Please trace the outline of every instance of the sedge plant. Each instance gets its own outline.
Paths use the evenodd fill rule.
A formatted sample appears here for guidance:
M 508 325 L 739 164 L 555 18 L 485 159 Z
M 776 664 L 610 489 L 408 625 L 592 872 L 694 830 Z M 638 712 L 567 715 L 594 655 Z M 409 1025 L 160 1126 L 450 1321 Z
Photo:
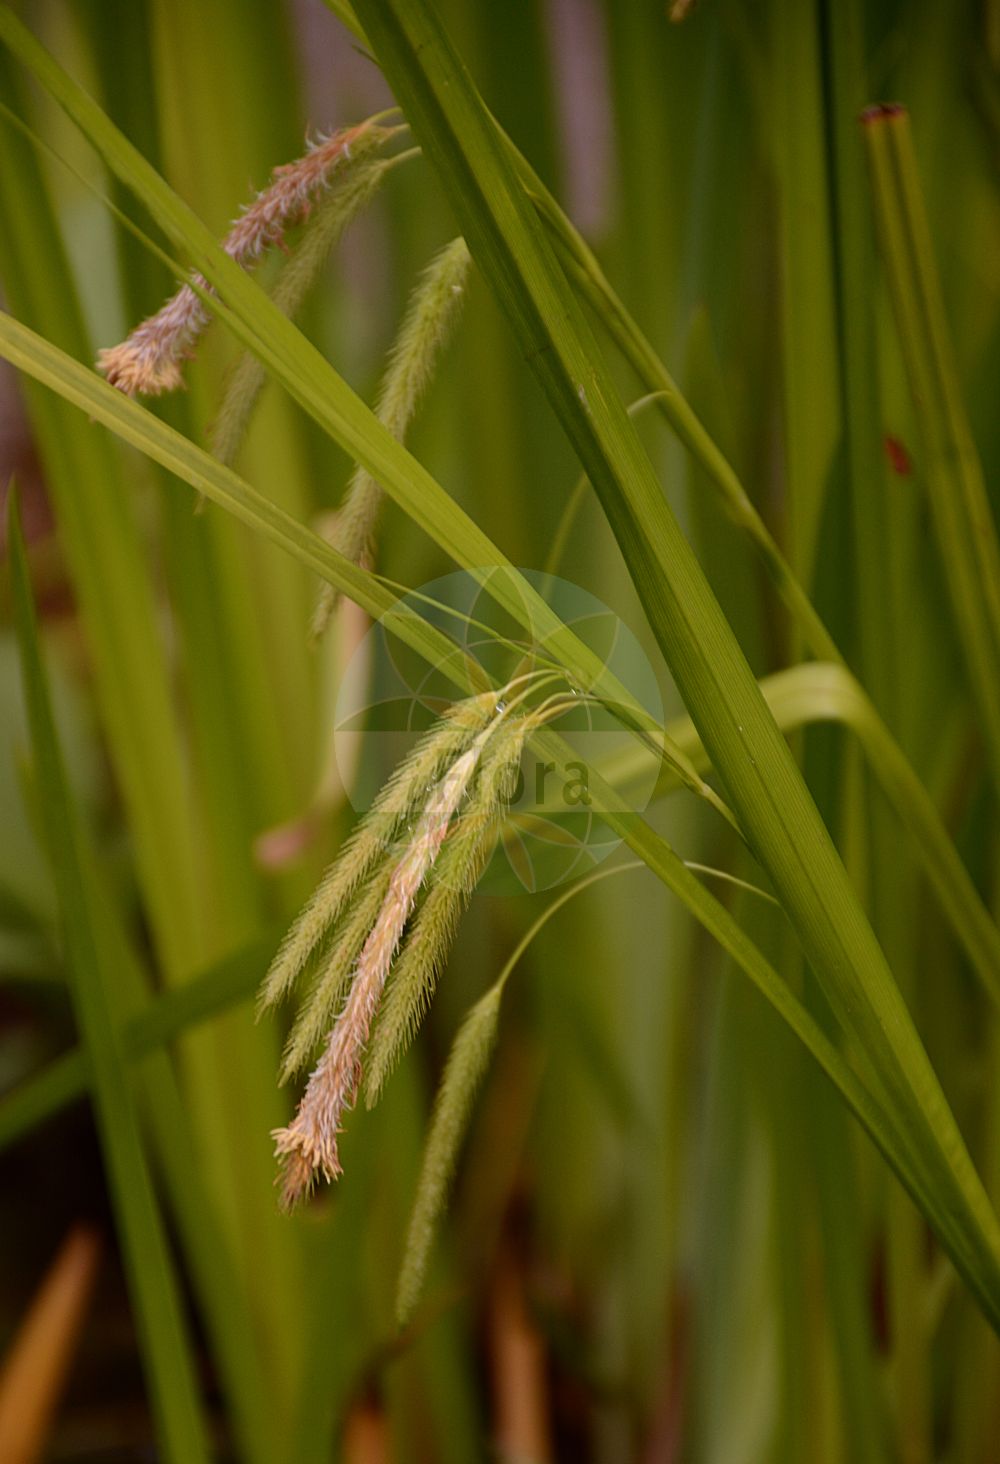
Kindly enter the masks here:
M 527 1458 L 990 1460 L 1000 1368 L 997 811 L 999 592 L 993 381 L 998 336 L 996 30 L 990 10 L 917 4 L 485 7 L 476 0 L 331 0 L 311 32 L 294 6 L 214 6 L 221 72 L 186 1 L 50 14 L 1 9 L 0 354 L 20 372 L 24 440 L 8 511 L 9 703 L 0 884 L 5 978 L 29 1041 L 0 1048 L 14 1079 L 0 1103 L 0 1143 L 20 1180 L 6 1224 L 14 1241 L 78 1216 L 71 1185 L 51 1204 L 34 1162 L 78 1123 L 100 1147 L 84 1193 L 105 1194 L 161 1456 L 288 1460 L 485 1457 L 491 1442 Z M 407 691 L 408 747 L 379 762 L 377 625 Z M 625 622 L 665 693 L 666 713 L 638 693 L 614 653 Z M 524 807 L 523 788 L 577 767 L 572 812 Z M 318 56 L 343 79 L 350 110 L 314 115 Z M 337 699 L 361 681 L 368 717 L 347 755 Z M 584 766 L 572 738 L 587 717 L 617 737 Z M 594 637 L 600 601 L 614 610 L 615 644 Z M 571 613 L 561 581 L 586 591 L 589 614 Z

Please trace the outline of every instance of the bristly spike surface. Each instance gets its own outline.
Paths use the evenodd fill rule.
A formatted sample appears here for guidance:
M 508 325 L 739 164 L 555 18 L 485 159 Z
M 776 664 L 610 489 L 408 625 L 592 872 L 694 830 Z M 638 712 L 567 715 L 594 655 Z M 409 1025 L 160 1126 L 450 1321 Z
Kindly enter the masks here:
M 340 1173 L 338 1139 L 343 1113 L 353 1105 L 361 1075 L 361 1065 L 370 1030 L 390 969 L 422 887 L 433 867 L 496 723 L 482 729 L 450 763 L 433 786 L 422 813 L 391 874 L 386 895 L 358 958 L 346 1003 L 330 1033 L 325 1051 L 311 1075 L 292 1123 L 275 1132 L 276 1151 L 283 1168 L 282 1200 L 288 1208 L 308 1193 L 314 1171 L 331 1180 Z
M 315 980 L 299 1011 L 286 1043 L 279 1077 L 285 1083 L 306 1065 L 328 1032 L 349 990 L 357 961 L 386 897 L 394 862 L 391 848 L 366 885 L 360 890 L 323 954 Z
M 366 135 L 364 147 L 356 147 L 336 170 L 324 197 L 314 209 L 310 203 L 303 210 L 303 222 L 309 221 L 276 282 L 271 296 L 274 303 L 287 317 L 295 319 L 340 238 L 371 201 L 385 176 L 395 166 L 395 159 L 372 155 L 380 141 L 374 130 Z M 253 411 L 268 376 L 265 366 L 249 351 L 240 357 L 229 376 L 215 422 L 209 432 L 214 455 L 224 464 L 233 465 L 246 434 Z
M 376 415 L 397 439 L 403 440 L 430 381 L 440 352 L 447 340 L 463 300 L 470 258 L 464 238 L 452 240 L 434 257 L 415 287 L 383 376 L 376 405 Z M 334 523 L 332 541 L 337 549 L 355 563 L 370 565 L 374 558 L 374 541 L 383 491 L 367 471 L 359 467 L 354 473 Z M 324 631 L 338 599 L 333 587 L 323 585 L 313 621 L 313 635 L 318 638 Z
M 420 739 L 413 751 L 390 778 L 287 933 L 264 980 L 258 1000 L 258 1013 L 277 1004 L 291 991 L 317 947 L 344 913 L 357 888 L 370 874 L 405 820 L 421 806 L 427 788 L 495 713 L 496 698 L 492 692 L 459 702 Z
M 446 845 L 431 874 L 428 893 L 416 913 L 393 970 L 377 1022 L 365 1071 L 365 1102 L 370 1106 L 376 1101 L 389 1074 L 413 1038 L 428 1007 L 462 913 L 494 851 L 512 793 L 525 735 L 525 723 L 514 721 L 498 731 L 482 760 L 464 810 L 455 817 Z
M 286 228 L 301 220 L 306 209 L 327 186 L 345 160 L 358 158 L 360 148 L 379 146 L 394 134 L 370 120 L 318 140 L 299 160 L 275 168 L 270 183 L 237 218 L 222 245 L 227 255 L 247 269 L 270 247 L 282 242 Z M 185 284 L 153 315 L 136 327 L 122 344 L 100 351 L 97 366 L 111 384 L 129 396 L 162 394 L 183 387 L 182 363 L 191 356 L 197 339 L 210 320 L 209 311 L 191 284 Z M 198 288 L 211 292 L 211 287 L 199 273 L 191 276 Z

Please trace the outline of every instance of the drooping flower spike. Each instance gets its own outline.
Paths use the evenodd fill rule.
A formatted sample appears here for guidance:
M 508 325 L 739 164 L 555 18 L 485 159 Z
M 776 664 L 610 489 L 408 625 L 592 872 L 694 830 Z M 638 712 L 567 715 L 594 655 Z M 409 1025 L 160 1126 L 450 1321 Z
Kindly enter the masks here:
M 463 300 L 470 259 L 465 240 L 459 236 L 441 249 L 421 276 L 413 292 L 382 377 L 375 409 L 380 421 L 396 439 L 403 441 L 433 374 L 435 364 L 449 336 Z M 333 522 L 331 543 L 352 562 L 368 567 L 374 562 L 376 532 L 383 494 L 377 482 L 360 464 L 355 470 Z M 339 596 L 331 585 L 322 586 L 311 628 L 314 639 L 324 634 Z
M 234 223 L 222 246 L 228 255 L 247 269 L 271 247 L 282 244 L 286 230 L 306 217 L 319 195 L 328 187 L 344 163 L 371 151 L 391 138 L 397 129 L 382 127 L 376 118 L 316 139 L 301 158 L 275 168 L 271 180 Z M 154 314 L 133 330 L 123 343 L 100 351 L 97 366 L 109 382 L 127 395 L 156 395 L 183 387 L 182 365 L 192 354 L 196 341 L 210 319 L 209 312 L 193 285 L 185 284 Z M 211 292 L 211 287 L 199 273 L 191 277 L 198 288 Z
M 372 1025 L 379 1010 L 379 1040 L 366 1084 L 372 1097 L 414 1031 L 425 1008 L 463 906 L 487 862 L 513 789 L 522 746 L 533 719 L 502 704 L 502 692 L 492 692 L 458 703 L 429 731 L 392 777 L 287 935 L 264 982 L 261 1006 L 271 1006 L 284 997 L 310 964 L 318 966 L 311 990 L 293 1026 L 281 1074 L 286 1079 L 305 1064 L 326 1032 L 325 1049 L 311 1074 L 293 1121 L 274 1134 L 282 1172 L 282 1207 L 291 1208 L 308 1193 L 318 1175 L 332 1181 L 340 1172 L 338 1138 L 344 1113 L 355 1102 Z

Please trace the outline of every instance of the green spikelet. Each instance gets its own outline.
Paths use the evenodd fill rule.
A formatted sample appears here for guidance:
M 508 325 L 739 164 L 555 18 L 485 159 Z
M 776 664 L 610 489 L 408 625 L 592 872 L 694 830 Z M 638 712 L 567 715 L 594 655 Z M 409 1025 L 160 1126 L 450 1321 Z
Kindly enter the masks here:
M 422 805 L 426 790 L 486 724 L 495 711 L 495 694 L 486 693 L 455 704 L 425 735 L 384 786 L 371 809 L 345 844 L 285 937 L 264 980 L 258 1000 L 258 1012 L 274 1006 L 289 993 L 318 946 L 346 910 L 355 891 L 372 872 L 404 820 Z
M 400 331 L 390 354 L 376 406 L 377 415 L 391 433 L 402 442 L 430 380 L 441 349 L 445 343 L 463 297 L 470 256 L 461 237 L 444 246 L 424 272 L 411 297 Z M 373 556 L 373 541 L 383 494 L 371 475 L 359 467 L 352 477 L 331 536 L 337 549 L 356 563 L 370 563 Z M 336 590 L 324 585 L 313 620 L 313 635 L 322 636 L 336 603 Z
M 365 1101 L 372 1106 L 394 1066 L 412 1040 L 428 1006 L 463 911 L 492 854 L 513 789 L 525 733 L 524 725 L 515 723 L 498 730 L 494 746 L 485 753 L 466 808 L 456 820 L 430 879 L 429 889 L 394 966 L 372 1040 L 365 1071 Z
M 458 1152 L 467 1126 L 472 1103 L 485 1072 L 496 1041 L 502 986 L 498 982 L 472 1007 L 456 1037 L 437 1096 L 407 1236 L 396 1296 L 396 1320 L 401 1327 L 410 1318 L 423 1282 L 437 1224 L 455 1168 Z

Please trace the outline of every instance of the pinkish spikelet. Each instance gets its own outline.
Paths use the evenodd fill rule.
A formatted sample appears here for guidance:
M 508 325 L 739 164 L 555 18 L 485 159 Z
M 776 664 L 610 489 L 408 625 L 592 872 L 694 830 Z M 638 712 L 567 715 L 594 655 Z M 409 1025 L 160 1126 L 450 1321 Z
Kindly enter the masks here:
M 374 125 L 367 121 L 316 140 L 302 158 L 275 168 L 270 182 L 236 220 L 222 245 L 226 253 L 246 269 L 270 247 L 282 244 L 285 229 L 307 215 L 315 194 L 325 187 L 342 159 L 351 157 L 351 145 Z M 129 396 L 162 394 L 183 387 L 181 364 L 193 354 L 194 345 L 211 317 L 191 284 L 184 284 L 155 315 L 145 320 L 119 345 L 99 351 L 97 367 L 111 384 Z M 212 290 L 200 274 L 191 276 L 200 289 Z
M 140 324 L 124 342 L 112 348 L 101 350 L 98 356 L 98 368 L 111 384 L 129 396 L 158 394 L 183 387 L 181 363 L 191 355 L 195 341 L 208 320 L 207 312 L 196 292 L 186 284 L 156 314 Z
M 316 1173 L 307 1158 L 302 1153 L 290 1153 L 278 1178 L 281 1185 L 281 1192 L 279 1202 L 281 1209 L 287 1213 L 291 1212 L 302 1199 L 308 1197 L 315 1179 Z
M 343 1113 L 353 1105 L 361 1076 L 361 1060 L 389 971 L 424 880 L 436 860 L 452 819 L 478 763 L 489 729 L 485 730 L 456 761 L 435 787 L 411 840 L 394 872 L 381 911 L 361 951 L 347 1001 L 329 1036 L 326 1050 L 312 1073 L 292 1123 L 274 1133 L 277 1155 L 282 1161 L 282 1205 L 288 1210 L 307 1194 L 317 1172 L 332 1181 L 341 1173 L 337 1142 Z

